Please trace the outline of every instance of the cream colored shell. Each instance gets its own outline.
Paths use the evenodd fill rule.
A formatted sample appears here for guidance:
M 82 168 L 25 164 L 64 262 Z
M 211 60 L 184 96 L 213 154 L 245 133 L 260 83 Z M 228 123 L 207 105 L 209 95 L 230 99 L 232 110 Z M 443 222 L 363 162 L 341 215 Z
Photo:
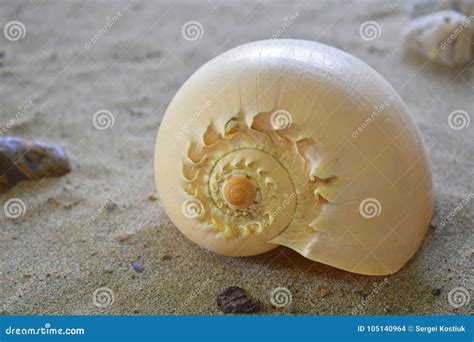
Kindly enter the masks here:
M 158 134 L 155 156 L 155 178 L 161 201 L 169 217 L 182 233 L 197 244 L 217 253 L 234 256 L 248 256 L 262 253 L 281 245 L 291 248 L 310 259 L 352 272 L 373 275 L 391 274 L 400 269 L 420 247 L 429 225 L 433 207 L 431 174 L 419 133 L 403 101 L 390 85 L 376 72 L 360 60 L 339 50 L 313 42 L 298 40 L 270 40 L 251 43 L 233 49 L 211 60 L 192 75 L 178 92 L 167 109 Z M 259 190 L 240 208 L 231 205 L 226 197 L 225 183 L 233 178 L 235 184 L 244 177 L 248 180 L 246 188 Z

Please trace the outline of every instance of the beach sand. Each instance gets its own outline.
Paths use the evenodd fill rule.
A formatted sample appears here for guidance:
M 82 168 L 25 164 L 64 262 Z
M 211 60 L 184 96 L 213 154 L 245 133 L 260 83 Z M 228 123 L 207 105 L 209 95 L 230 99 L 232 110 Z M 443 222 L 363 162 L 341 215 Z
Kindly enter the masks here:
M 57 143 L 64 147 L 72 160 L 72 171 L 64 177 L 21 183 L 0 197 L 1 207 L 11 198 L 21 198 L 26 208 L 23 216 L 11 220 L 0 210 L 0 313 L 10 314 L 221 314 L 216 302 L 216 295 L 228 286 L 240 286 L 264 305 L 261 314 L 345 315 L 350 314 L 472 314 L 472 303 L 455 309 L 448 301 L 448 293 L 457 286 L 472 292 L 474 247 L 473 228 L 474 206 L 468 195 L 474 193 L 474 125 L 460 130 L 450 129 L 447 116 L 454 110 L 466 110 L 474 120 L 474 66 L 456 69 L 438 66 L 405 51 L 400 38 L 400 30 L 409 19 L 405 11 L 406 3 L 398 1 L 285 1 L 245 2 L 212 0 L 206 1 L 118 1 L 112 2 L 8 0 L 0 2 L 0 24 L 15 20 L 24 24 L 26 33 L 22 39 L 10 41 L 0 34 L 0 125 L 15 120 L 5 134 Z M 362 59 L 387 79 L 406 102 L 420 130 L 432 165 L 436 204 L 432 225 L 420 250 L 400 272 L 384 278 L 356 275 L 308 260 L 291 250 L 281 247 L 262 255 L 246 258 L 223 257 L 205 250 L 187 240 L 168 219 L 156 195 L 153 171 L 154 141 L 166 107 L 177 90 L 196 69 L 213 57 L 239 44 L 273 37 L 314 40 L 342 49 Z M 271 305 L 270 292 L 277 287 L 286 287 L 291 293 L 291 303 L 281 309 Z M 378 22 L 381 29 L 380 37 L 371 41 L 361 40 L 359 26 L 369 20 Z M 182 25 L 190 20 L 202 24 L 202 37 L 191 42 L 183 38 Z M 94 128 L 92 117 L 100 109 L 113 113 L 113 126 L 103 130 Z M 102 307 L 93 304 L 94 291 L 105 287 L 111 291 L 109 305 Z M 132 268 L 131 262 L 141 263 L 143 270 Z M 444 225 L 442 220 L 455 211 L 455 215 Z M 19 115 L 17 106 L 27 106 Z

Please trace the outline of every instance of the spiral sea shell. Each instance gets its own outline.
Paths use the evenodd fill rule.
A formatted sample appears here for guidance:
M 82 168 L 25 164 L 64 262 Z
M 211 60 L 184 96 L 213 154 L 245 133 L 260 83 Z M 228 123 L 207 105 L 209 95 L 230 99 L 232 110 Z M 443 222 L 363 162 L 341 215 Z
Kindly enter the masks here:
M 224 255 L 245 256 L 260 254 L 281 245 L 291 248 L 310 259 L 356 273 L 375 275 L 389 274 L 398 271 L 418 249 L 426 233 L 432 213 L 431 175 L 419 133 L 404 103 L 391 86 L 371 68 L 359 60 L 339 50 L 313 42 L 297 40 L 272 40 L 251 43 L 235 48 L 211 60 L 190 77 L 178 92 L 167 109 L 158 134 L 155 156 L 155 178 L 162 203 L 172 221 L 183 234 L 196 243 L 210 250 Z

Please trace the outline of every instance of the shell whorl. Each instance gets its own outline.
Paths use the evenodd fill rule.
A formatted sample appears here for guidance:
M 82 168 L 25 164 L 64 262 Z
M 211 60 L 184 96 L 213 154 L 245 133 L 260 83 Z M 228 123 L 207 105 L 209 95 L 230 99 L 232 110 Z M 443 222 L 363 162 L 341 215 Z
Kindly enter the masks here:
M 297 125 L 290 122 L 291 114 L 287 113 L 283 119 L 278 118 L 278 110 L 270 113 L 254 113 L 250 114 L 238 113 L 220 127 L 216 127 L 216 123 L 210 123 L 199 141 L 190 141 L 186 156 L 182 166 L 183 171 L 182 188 L 190 199 L 190 203 L 199 203 L 202 214 L 194 218 L 199 221 L 199 229 L 206 229 L 224 239 L 239 238 L 261 235 L 264 240 L 268 241 L 283 231 L 293 219 L 299 201 L 298 197 L 310 199 L 314 209 L 321 200 L 316 190 L 320 179 L 310 173 L 315 167 L 313 160 L 306 155 L 317 150 L 316 143 L 309 137 L 305 137 Z M 242 208 L 231 205 L 225 198 L 225 183 L 242 176 L 255 184 L 256 193 L 254 201 Z M 246 115 L 252 117 L 250 126 L 245 119 Z M 291 175 L 302 175 L 298 179 Z

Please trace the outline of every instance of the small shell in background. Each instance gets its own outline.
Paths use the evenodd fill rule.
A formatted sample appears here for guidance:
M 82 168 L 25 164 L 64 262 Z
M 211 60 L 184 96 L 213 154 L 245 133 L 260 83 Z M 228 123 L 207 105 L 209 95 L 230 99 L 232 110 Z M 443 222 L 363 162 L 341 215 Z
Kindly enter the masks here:
M 471 61 L 472 52 L 471 33 L 471 21 L 464 15 L 458 12 L 450 10 L 446 10 L 433 13 L 416 18 L 409 22 L 403 32 L 403 39 L 409 48 L 432 60 L 441 64 L 452 66 L 458 66 L 463 65 Z
M 71 168 L 69 159 L 63 149 L 59 146 L 37 141 L 28 141 L 15 137 L 0 137 L 0 193 L 5 192 L 19 182 L 23 180 L 37 180 L 47 177 L 56 177 L 61 176 L 69 172 Z
M 414 18 L 436 12 L 446 10 L 450 10 L 457 11 L 463 14 L 468 17 L 474 14 L 474 0 L 414 0 L 410 2 L 408 8 L 408 12 L 412 19 Z
M 474 1 L 470 0 L 464 0 L 460 2 L 458 10 L 468 17 L 474 16 Z

